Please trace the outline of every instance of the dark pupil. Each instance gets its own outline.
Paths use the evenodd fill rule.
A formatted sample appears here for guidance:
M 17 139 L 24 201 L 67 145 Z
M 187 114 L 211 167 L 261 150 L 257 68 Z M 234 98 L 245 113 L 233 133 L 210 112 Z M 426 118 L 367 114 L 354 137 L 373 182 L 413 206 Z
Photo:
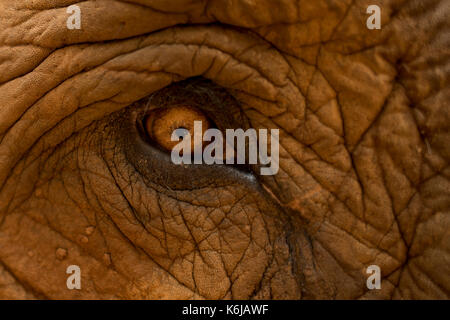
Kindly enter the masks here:
M 186 130 L 188 129 L 182 126 L 177 128 L 178 129 L 186 129 Z M 179 136 L 180 139 L 184 137 L 183 133 L 182 135 L 181 133 Z

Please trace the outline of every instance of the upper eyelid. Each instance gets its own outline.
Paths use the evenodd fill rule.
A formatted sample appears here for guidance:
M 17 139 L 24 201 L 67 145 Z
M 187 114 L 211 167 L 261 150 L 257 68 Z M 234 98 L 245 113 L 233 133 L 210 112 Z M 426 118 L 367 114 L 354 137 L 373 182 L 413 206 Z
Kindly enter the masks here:
M 143 114 L 148 114 L 159 108 L 171 107 L 183 105 L 192 107 L 203 113 L 206 118 L 208 118 L 212 125 L 222 128 L 248 127 L 248 123 L 245 121 L 245 117 L 239 103 L 230 92 L 211 81 L 200 77 L 194 77 L 170 85 L 154 93 L 134 105 L 139 106 L 144 106 L 143 110 Z

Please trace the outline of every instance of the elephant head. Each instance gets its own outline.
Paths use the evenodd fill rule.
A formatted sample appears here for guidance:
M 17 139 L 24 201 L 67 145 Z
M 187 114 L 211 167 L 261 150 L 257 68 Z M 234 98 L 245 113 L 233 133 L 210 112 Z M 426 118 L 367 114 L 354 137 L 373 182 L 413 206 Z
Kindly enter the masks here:
M 276 1 L 164 0 L 85 1 L 61 0 L 18 1 L 0 0 L 0 297 L 18 299 L 393 299 L 447 299 L 450 294 L 450 209 L 449 2 L 442 0 L 361 0 Z M 164 144 L 171 140 L 167 128 L 180 125 L 198 117 L 222 132 L 229 128 L 279 130 L 279 171 L 273 175 L 260 175 L 258 165 L 202 164 L 174 165 Z M 72 264 L 81 269 L 81 290 L 68 290 L 66 270 Z M 368 6 L 377 4 L 381 10 L 380 30 L 366 27 Z M 373 290 L 367 283 L 373 265 L 380 270 L 380 285 Z

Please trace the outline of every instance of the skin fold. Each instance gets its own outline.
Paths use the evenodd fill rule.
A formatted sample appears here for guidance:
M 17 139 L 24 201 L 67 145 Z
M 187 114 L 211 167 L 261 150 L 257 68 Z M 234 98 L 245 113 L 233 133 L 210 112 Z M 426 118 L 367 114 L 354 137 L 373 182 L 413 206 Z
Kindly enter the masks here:
M 450 87 L 449 82 L 450 2 L 443 0 L 318 0 L 194 1 L 138 0 L 104 1 L 40 0 L 30 1 L 0 0 L 0 299 L 448 299 L 450 295 Z M 170 155 L 146 142 L 137 124 L 153 106 L 163 107 L 177 102 L 203 110 L 218 127 L 280 129 L 280 170 L 275 176 L 259 176 L 259 169 L 222 165 L 176 166 L 170 162 Z M 82 273 L 82 290 L 69 290 L 66 285 L 68 265 L 79 265 Z M 81 8 L 81 30 L 66 29 L 67 7 L 75 3 Z M 381 7 L 381 30 L 368 30 L 366 8 L 373 3 Z M 369 265 L 381 267 L 381 290 L 369 290 L 366 285 Z

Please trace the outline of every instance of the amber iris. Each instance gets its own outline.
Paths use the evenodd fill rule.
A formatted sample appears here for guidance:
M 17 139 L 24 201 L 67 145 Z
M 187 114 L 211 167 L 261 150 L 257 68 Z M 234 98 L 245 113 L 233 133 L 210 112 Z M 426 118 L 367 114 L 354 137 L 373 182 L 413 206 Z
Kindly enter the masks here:
M 180 105 L 171 107 L 154 109 L 150 111 L 145 120 L 144 124 L 148 135 L 153 141 L 166 150 L 171 151 L 174 146 L 180 142 L 178 141 L 171 141 L 172 133 L 177 129 L 187 129 L 192 137 L 194 134 L 194 121 L 202 121 L 202 134 L 211 127 L 211 123 L 203 112 L 196 108 L 190 106 Z M 194 139 L 192 139 L 191 149 L 194 150 Z

